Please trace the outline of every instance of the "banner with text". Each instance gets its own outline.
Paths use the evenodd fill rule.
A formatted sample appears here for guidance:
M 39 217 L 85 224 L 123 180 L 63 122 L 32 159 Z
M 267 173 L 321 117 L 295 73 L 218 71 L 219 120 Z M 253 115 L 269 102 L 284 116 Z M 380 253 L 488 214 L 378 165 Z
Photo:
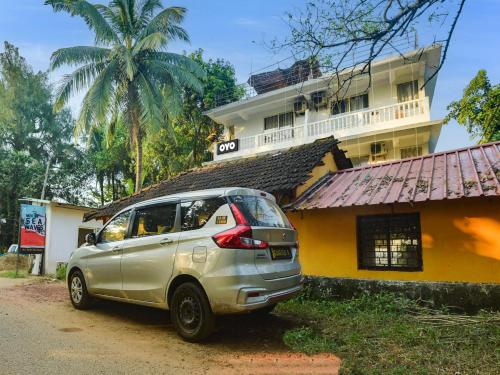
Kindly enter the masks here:
M 42 253 L 45 247 L 46 227 L 46 223 L 45 206 L 37 206 L 25 204 L 21 204 L 21 222 L 20 241 L 19 248 L 21 253 Z

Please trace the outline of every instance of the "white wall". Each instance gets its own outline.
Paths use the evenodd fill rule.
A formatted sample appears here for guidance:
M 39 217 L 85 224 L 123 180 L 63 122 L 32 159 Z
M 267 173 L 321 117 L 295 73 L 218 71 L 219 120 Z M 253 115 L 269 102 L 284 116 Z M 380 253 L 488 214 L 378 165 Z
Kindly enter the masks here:
M 368 90 L 369 102 L 369 108 L 373 108 L 392 105 L 397 103 L 397 84 L 419 79 L 419 87 L 423 81 L 423 76 L 416 68 L 412 71 L 406 67 L 393 73 L 393 79 L 391 80 L 388 74 L 381 79 L 372 82 L 372 87 Z M 235 121 L 224 125 L 234 125 L 235 133 L 235 138 L 239 139 L 264 133 L 264 118 L 286 112 L 293 111 L 293 104 L 289 101 L 292 97 L 289 93 L 283 99 L 283 103 L 277 102 L 273 109 L 262 110 L 257 108 L 249 114 L 247 113 L 248 118 Z M 308 111 L 308 123 L 324 120 L 330 117 L 330 106 L 317 111 L 313 108 Z M 362 94 L 366 87 L 365 83 L 358 86 L 351 84 L 348 93 L 344 96 L 349 97 Z M 296 117 L 294 121 L 294 126 L 300 126 L 304 124 L 305 116 Z M 426 96 L 424 90 L 420 90 L 419 95 L 420 99 Z
M 59 207 L 54 204 L 50 204 L 47 208 L 47 227 L 46 246 L 44 258 L 44 268 L 46 273 L 55 273 L 56 269 L 57 263 L 62 262 L 67 262 L 69 258 L 70 253 L 77 248 L 78 242 L 78 228 L 83 228 L 96 229 L 102 227 L 102 222 L 93 220 L 84 223 L 83 218 L 84 210 L 64 207 Z

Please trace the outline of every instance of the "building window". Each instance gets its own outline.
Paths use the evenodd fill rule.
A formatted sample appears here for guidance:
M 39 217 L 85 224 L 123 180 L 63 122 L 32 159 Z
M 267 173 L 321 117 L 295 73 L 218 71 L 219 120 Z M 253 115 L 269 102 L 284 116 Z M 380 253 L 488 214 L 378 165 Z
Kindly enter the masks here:
M 353 167 L 363 166 L 368 165 L 369 161 L 369 157 L 368 155 L 364 155 L 362 156 L 354 157 L 350 157 L 350 159 L 353 165 Z
M 419 213 L 416 214 L 399 214 L 367 216 L 361 216 L 357 218 L 358 260 L 358 269 L 384 270 L 409 271 L 422 271 L 422 256 L 420 222 Z
M 293 126 L 294 116 L 293 117 L 293 112 L 286 112 L 288 113 L 284 113 L 264 118 L 264 130 L 270 130 L 277 129 L 289 126 Z
M 415 80 L 413 81 L 400 84 L 397 85 L 397 92 L 398 102 L 404 102 L 418 99 L 419 94 L 418 91 L 418 82 L 419 81 Z
M 332 108 L 332 115 L 335 115 L 347 112 L 351 112 L 361 110 L 369 107 L 368 94 L 364 94 L 355 96 L 338 101 L 333 103 Z
M 401 157 L 402 159 L 415 157 L 422 156 L 422 147 L 409 147 L 405 148 L 401 148 L 400 151 Z

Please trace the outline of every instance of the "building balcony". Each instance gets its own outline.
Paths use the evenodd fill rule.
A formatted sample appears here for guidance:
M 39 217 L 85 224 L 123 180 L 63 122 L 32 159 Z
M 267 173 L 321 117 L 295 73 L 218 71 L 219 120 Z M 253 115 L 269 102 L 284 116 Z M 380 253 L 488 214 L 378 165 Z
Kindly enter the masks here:
M 237 146 L 231 145 L 232 149 L 226 147 L 226 152 L 221 153 L 218 146 L 214 153 L 214 161 L 251 156 L 259 153 L 272 151 L 313 142 L 318 139 L 333 136 L 340 140 L 381 133 L 397 128 L 402 128 L 430 120 L 429 97 L 423 98 L 380 107 L 375 107 L 332 116 L 324 120 L 312 122 L 305 121 L 304 125 L 284 127 L 278 130 L 266 131 L 256 135 L 238 139 Z

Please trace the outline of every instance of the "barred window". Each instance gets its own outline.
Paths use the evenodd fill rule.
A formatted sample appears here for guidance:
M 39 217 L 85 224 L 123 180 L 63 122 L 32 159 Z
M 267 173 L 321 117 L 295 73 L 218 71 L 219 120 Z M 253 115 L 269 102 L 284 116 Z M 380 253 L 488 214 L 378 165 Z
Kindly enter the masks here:
M 364 269 L 389 270 L 412 271 L 422 271 L 422 252 L 421 241 L 420 218 L 418 213 L 414 214 L 402 214 L 363 216 L 358 217 L 357 222 L 358 254 L 358 269 Z

